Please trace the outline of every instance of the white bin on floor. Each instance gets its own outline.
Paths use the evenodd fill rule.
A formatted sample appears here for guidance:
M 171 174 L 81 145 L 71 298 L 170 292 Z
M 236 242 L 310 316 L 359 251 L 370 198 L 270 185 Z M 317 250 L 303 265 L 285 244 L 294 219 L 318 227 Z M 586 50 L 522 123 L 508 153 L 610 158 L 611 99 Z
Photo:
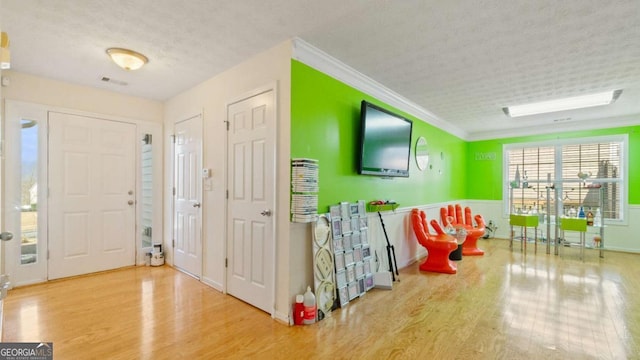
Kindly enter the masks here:
M 164 265 L 164 256 L 162 252 L 153 252 L 155 253 L 151 253 L 151 266 L 160 266 Z

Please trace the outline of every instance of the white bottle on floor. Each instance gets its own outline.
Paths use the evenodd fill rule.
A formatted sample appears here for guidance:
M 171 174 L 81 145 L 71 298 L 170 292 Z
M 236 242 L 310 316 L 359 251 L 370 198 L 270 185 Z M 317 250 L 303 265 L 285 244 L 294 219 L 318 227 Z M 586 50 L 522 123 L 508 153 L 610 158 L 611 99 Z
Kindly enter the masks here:
M 317 311 L 316 300 L 315 296 L 312 292 L 310 286 L 308 286 L 306 291 L 304 295 L 303 306 L 304 304 L 304 315 L 303 324 L 312 324 L 316 322 L 316 315 Z

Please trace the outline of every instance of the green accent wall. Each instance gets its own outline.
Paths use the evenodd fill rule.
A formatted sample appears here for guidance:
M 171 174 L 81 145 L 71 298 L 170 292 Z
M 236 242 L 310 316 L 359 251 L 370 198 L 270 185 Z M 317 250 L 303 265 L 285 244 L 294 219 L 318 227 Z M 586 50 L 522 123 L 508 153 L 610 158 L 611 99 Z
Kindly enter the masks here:
M 328 211 L 328 206 L 344 201 L 349 201 L 383 199 L 394 200 L 404 207 L 464 199 L 466 195 L 466 179 L 467 143 L 461 139 L 384 103 L 296 60 L 292 60 L 291 73 L 291 158 L 311 158 L 319 160 L 319 212 Z M 375 176 L 357 174 L 357 159 L 359 151 L 360 105 L 363 99 L 413 120 L 412 146 L 409 178 L 386 179 Z M 420 172 L 415 162 L 415 142 L 420 135 L 426 138 L 430 155 L 428 168 Z
M 629 204 L 640 204 L 640 154 L 640 126 L 630 126 L 606 129 L 583 131 L 576 131 L 543 135 L 518 137 L 481 141 L 469 142 L 467 156 L 467 173 L 472 175 L 466 185 L 466 199 L 502 200 L 502 172 L 503 144 L 546 141 L 550 140 L 628 134 L 629 143 L 628 156 L 629 184 L 628 195 Z
M 502 153 L 504 144 L 611 135 L 629 134 L 629 204 L 640 204 L 640 155 L 640 125 L 597 130 L 579 131 L 468 142 L 384 103 L 296 60 L 291 60 L 291 156 L 318 159 L 320 167 L 319 213 L 328 211 L 328 206 L 343 201 L 386 199 L 395 200 L 405 207 L 464 199 L 479 200 L 502 200 Z M 410 177 L 389 179 L 357 174 L 357 157 L 359 152 L 360 104 L 363 99 L 413 120 L 413 127 L 410 172 Z M 430 157 L 428 169 L 420 172 L 415 163 L 415 142 L 420 135 L 427 139 Z

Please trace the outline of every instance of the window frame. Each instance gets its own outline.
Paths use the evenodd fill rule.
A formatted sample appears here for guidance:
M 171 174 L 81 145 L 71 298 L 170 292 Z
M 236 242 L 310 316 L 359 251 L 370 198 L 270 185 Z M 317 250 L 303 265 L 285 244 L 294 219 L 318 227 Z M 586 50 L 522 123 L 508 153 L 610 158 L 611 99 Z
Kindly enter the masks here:
M 628 134 L 619 134 L 617 135 L 609 135 L 585 137 L 560 139 L 542 141 L 510 143 L 503 144 L 502 170 L 503 213 L 503 218 L 508 218 L 510 214 L 510 183 L 513 179 L 509 179 L 509 152 L 516 149 L 529 148 L 550 147 L 554 147 L 555 151 L 554 156 L 554 170 L 556 174 L 562 174 L 562 147 L 568 145 L 573 145 L 614 142 L 621 144 L 619 177 L 615 180 L 611 182 L 619 183 L 620 219 L 606 219 L 607 223 L 619 225 L 628 225 L 628 198 L 629 186 L 628 175 L 629 173 Z M 561 179 L 555 179 L 556 182 L 567 183 L 577 183 L 579 180 L 575 178 L 563 178 Z M 543 183 L 547 182 L 543 180 L 539 181 Z

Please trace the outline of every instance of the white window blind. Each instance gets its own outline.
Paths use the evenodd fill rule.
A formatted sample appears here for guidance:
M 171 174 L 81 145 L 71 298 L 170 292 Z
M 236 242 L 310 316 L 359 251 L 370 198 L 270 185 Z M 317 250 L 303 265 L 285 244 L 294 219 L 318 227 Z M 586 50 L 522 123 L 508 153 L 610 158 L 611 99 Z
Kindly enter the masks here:
M 546 197 L 546 183 L 538 183 L 537 181 L 547 181 L 547 174 L 551 174 L 551 179 L 555 178 L 555 148 L 552 146 L 532 146 L 511 149 L 507 154 L 509 166 L 509 179 L 514 179 L 517 170 L 521 177 L 521 181 L 524 185 L 520 188 L 514 190 L 514 210 L 521 211 L 531 211 L 535 209 L 538 213 L 544 205 Z
M 571 206 L 577 207 L 582 205 L 586 208 L 594 208 L 599 206 L 599 189 L 591 187 L 585 187 L 585 184 L 589 184 L 591 179 L 608 180 L 603 182 L 598 182 L 603 188 L 604 206 L 601 210 L 605 219 L 621 220 L 621 206 L 622 202 L 621 196 L 621 165 L 623 144 L 619 142 L 599 142 L 595 143 L 562 145 L 562 163 L 563 179 L 569 179 L 577 177 L 580 173 L 587 177 L 583 183 L 571 188 L 574 197 L 564 201 L 564 208 Z M 565 185 L 564 192 L 569 191 Z
M 600 209 L 605 220 L 624 221 L 624 202 L 626 191 L 625 168 L 626 136 L 609 137 L 578 139 L 540 143 L 513 144 L 505 145 L 504 197 L 506 214 L 511 211 L 534 212 L 546 211 L 546 187 L 550 184 L 547 180 L 548 174 L 557 187 L 559 208 L 566 214 L 572 207 L 577 210 L 581 206 L 586 210 L 600 208 L 600 194 L 602 194 L 604 206 Z M 522 187 L 513 189 L 513 202 L 509 205 L 509 182 L 515 178 L 516 170 L 520 173 Z M 551 212 L 555 216 L 555 199 L 552 199 Z M 555 193 L 551 191 L 551 198 Z

